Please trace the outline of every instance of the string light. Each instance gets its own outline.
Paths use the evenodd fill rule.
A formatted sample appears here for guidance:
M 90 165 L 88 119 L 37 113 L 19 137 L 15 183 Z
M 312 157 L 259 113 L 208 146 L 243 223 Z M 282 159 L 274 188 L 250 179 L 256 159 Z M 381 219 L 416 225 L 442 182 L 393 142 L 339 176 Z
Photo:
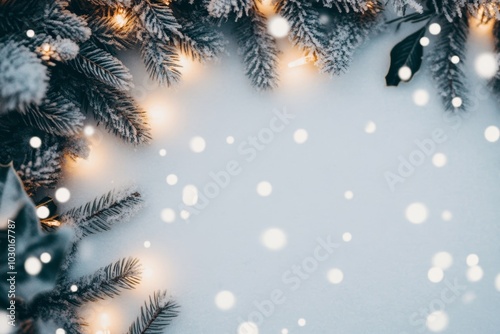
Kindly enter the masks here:
M 120 28 L 124 27 L 127 24 L 128 20 L 125 11 L 123 8 L 121 8 L 117 10 L 113 17 L 113 20 L 116 26 Z
M 89 125 L 88 125 L 84 127 L 84 134 L 87 136 L 92 136 L 95 132 L 95 130 L 93 126 Z
M 57 189 L 55 193 L 56 200 L 62 203 L 63 203 L 67 202 L 70 198 L 71 196 L 70 191 L 66 188 L 62 187 L 58 189 Z
M 287 36 L 290 30 L 290 25 L 288 21 L 280 15 L 276 15 L 274 16 L 268 20 L 268 30 L 269 34 L 276 38 L 282 38 Z
M 31 38 L 35 36 L 35 34 L 34 30 L 30 29 L 26 31 L 26 33 L 27 37 Z
M 50 262 L 52 258 L 50 254 L 47 252 L 45 252 L 40 255 L 40 259 L 42 263 L 48 263 Z
M 41 219 L 44 219 L 50 216 L 50 210 L 45 206 L 41 206 L 36 209 L 37 216 Z
M 29 142 L 30 146 L 34 148 L 40 148 L 42 144 L 42 142 L 40 138 L 36 136 L 33 137 L 32 136 Z
M 288 67 L 291 68 L 302 66 L 310 62 L 314 61 L 314 56 L 310 55 L 308 55 L 297 59 L 288 63 Z

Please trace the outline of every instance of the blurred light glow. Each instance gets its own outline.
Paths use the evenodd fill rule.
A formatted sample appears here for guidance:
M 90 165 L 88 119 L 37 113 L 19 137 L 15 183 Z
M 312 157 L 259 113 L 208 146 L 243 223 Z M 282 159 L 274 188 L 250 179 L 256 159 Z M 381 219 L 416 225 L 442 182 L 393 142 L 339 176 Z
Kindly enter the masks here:
M 469 254 L 466 259 L 466 262 L 468 266 L 474 266 L 478 265 L 479 261 L 479 259 L 478 255 L 474 254 Z
M 375 132 L 376 130 L 376 125 L 373 121 L 369 121 L 365 126 L 364 130 L 366 133 L 371 134 Z
M 453 262 L 453 258 L 451 254 L 447 252 L 438 252 L 433 256 L 432 261 L 432 265 L 435 267 L 441 268 L 441 269 L 445 270 L 451 267 L 451 266 Z
M 233 136 L 228 136 L 226 139 L 226 143 L 228 144 L 232 144 L 236 141 L 235 140 Z
M 442 269 L 438 267 L 433 267 L 431 268 L 430 268 L 427 275 L 429 280 L 434 283 L 436 283 L 441 282 L 444 277 L 444 273 Z
M 485 129 L 484 134 L 485 139 L 490 142 L 495 142 L 499 140 L 500 136 L 500 131 L 498 127 L 493 125 L 489 126 Z
M 181 218 L 185 220 L 187 220 L 190 216 L 190 212 L 186 210 L 181 210 L 180 215 Z
M 483 276 L 483 269 L 479 266 L 475 265 L 468 268 L 466 274 L 467 279 L 471 282 L 476 282 L 481 280 Z
M 70 290 L 72 292 L 77 292 L 78 290 L 78 289 L 77 285 L 71 285 Z
M 411 204 L 406 208 L 405 215 L 408 221 L 409 221 L 414 224 L 418 224 L 422 223 L 426 221 L 428 217 L 428 210 L 426 206 L 422 203 L 417 202 Z
M 238 334 L 259 334 L 258 326 L 255 323 L 251 322 L 244 322 L 240 324 L 237 331 L 238 331 Z
M 460 62 L 460 58 L 457 56 L 455 55 L 451 57 L 450 60 L 453 64 L 458 64 Z
M 45 206 L 41 206 L 36 209 L 37 216 L 41 219 L 44 219 L 48 217 L 50 214 L 50 210 Z
M 437 153 L 433 155 L 432 160 L 433 165 L 439 168 L 440 168 L 446 165 L 447 161 L 447 158 L 445 154 L 441 153 Z
M 67 188 L 63 187 L 60 188 L 55 191 L 55 196 L 56 200 L 60 202 L 60 203 L 64 203 L 68 201 L 69 200 L 71 196 L 70 192 Z
M 446 210 L 444 210 L 441 215 L 441 218 L 445 221 L 450 221 L 452 218 L 452 213 L 450 211 Z
M 336 268 L 331 268 L 327 273 L 327 278 L 330 283 L 334 284 L 338 284 L 342 282 L 344 277 L 344 275 L 342 271 L 340 269 Z
M 300 327 L 304 327 L 306 324 L 306 320 L 304 318 L 300 318 L 299 320 L 298 318 L 298 324 Z
M 40 148 L 42 144 L 42 142 L 40 138 L 36 136 L 34 136 L 30 138 L 29 143 L 32 148 Z
M 86 125 L 83 130 L 85 135 L 88 136 L 92 136 L 95 132 L 95 131 L 94 127 L 90 125 Z
M 424 47 L 429 45 L 430 41 L 428 37 L 422 37 L 419 42 L 420 42 L 421 45 L 424 46 Z
M 429 98 L 429 93 L 424 89 L 418 89 L 412 94 L 413 102 L 418 106 L 425 106 L 429 102 L 430 96 Z
M 290 30 L 290 25 L 288 21 L 286 19 L 279 15 L 275 15 L 268 20 L 268 30 L 269 34 L 276 38 L 282 38 L 287 36 Z
M 429 27 L 429 32 L 433 35 L 438 35 L 441 31 L 441 26 L 437 23 L 432 23 Z
M 496 275 L 495 280 L 495 286 L 496 290 L 500 292 L 500 273 Z
M 352 191 L 349 190 L 345 192 L 344 195 L 345 199 L 349 200 L 353 199 L 354 195 Z
M 278 250 L 284 248 L 286 244 L 287 239 L 285 234 L 281 229 L 275 228 L 270 228 L 263 233 L 261 237 L 261 241 L 266 248 L 273 250 Z
M 166 183 L 169 185 L 173 186 L 173 185 L 177 184 L 178 180 L 178 177 L 174 174 L 170 174 L 168 175 L 167 175 L 166 179 Z
M 304 129 L 299 129 L 295 131 L 293 135 L 294 141 L 298 144 L 302 144 L 307 141 L 308 137 L 308 132 Z
M 35 36 L 35 34 L 34 30 L 30 29 L 26 31 L 26 33 L 27 37 L 31 38 Z
M 398 70 L 398 74 L 399 78 L 403 81 L 407 81 L 411 79 L 412 73 L 411 69 L 407 66 L 403 66 Z
M 352 234 L 348 232 L 345 232 L 342 236 L 343 241 L 346 242 L 350 242 L 352 239 Z
M 30 275 L 34 276 L 39 274 L 41 272 L 42 268 L 42 264 L 38 258 L 32 256 L 27 258 L 24 264 L 24 268 L 26 272 Z
M 144 242 L 144 247 L 146 248 L 150 248 L 151 246 L 151 242 L 147 240 Z
M 458 108 L 461 106 L 462 106 L 463 101 L 462 100 L 460 97 L 454 97 L 451 102 L 453 106 L 453 107 Z
M 447 328 L 449 321 L 448 315 L 443 311 L 435 311 L 428 315 L 426 321 L 426 325 L 428 329 L 432 332 L 441 332 Z
M 165 149 L 160 149 L 159 151 L 159 155 L 162 156 L 166 156 L 167 152 Z
M 66 334 L 66 331 L 64 329 L 60 328 L 58 328 L 57 330 L 56 328 L 55 334 Z
M 40 255 L 40 259 L 42 263 L 48 263 L 50 262 L 52 258 L 50 254 L 48 252 L 44 252 Z
M 187 185 L 183 188 L 182 197 L 183 203 L 188 206 L 195 206 L 198 201 L 198 189 L 193 185 Z
M 483 53 L 478 56 L 475 60 L 475 70 L 478 75 L 482 78 L 486 79 L 490 79 L 494 77 L 498 70 L 498 62 L 496 56 L 490 52 L 486 52 L 488 53 Z
M 191 150 L 196 153 L 200 153 L 204 151 L 206 147 L 206 143 L 204 139 L 202 137 L 198 136 L 191 138 L 189 145 Z
M 257 192 L 260 196 L 265 197 L 269 196 L 272 192 L 272 185 L 267 181 L 263 181 L 258 183 L 256 188 Z
M 235 297 L 233 293 L 229 291 L 225 290 L 226 291 L 220 291 L 215 297 L 215 303 L 218 308 L 222 310 L 228 310 L 232 308 L 234 306 L 235 302 Z
M 161 218 L 164 222 L 169 223 L 171 223 L 175 221 L 176 213 L 173 209 L 169 208 L 166 208 L 161 211 Z
M 289 332 L 287 328 L 283 328 L 281 331 L 281 334 L 288 334 Z
M 314 57 L 310 55 L 306 55 L 308 56 L 304 56 L 289 62 L 288 65 L 289 68 L 293 68 L 305 65 L 310 62 L 314 61 Z

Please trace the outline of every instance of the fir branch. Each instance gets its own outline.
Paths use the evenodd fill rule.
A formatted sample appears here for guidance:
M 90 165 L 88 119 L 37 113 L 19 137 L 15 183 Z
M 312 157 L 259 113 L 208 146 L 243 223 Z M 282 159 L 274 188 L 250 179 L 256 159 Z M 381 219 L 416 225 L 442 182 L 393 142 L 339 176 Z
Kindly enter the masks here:
M 39 129 L 48 133 L 52 133 L 59 136 L 70 136 L 78 134 L 82 130 L 85 117 L 80 111 L 78 107 L 71 101 L 59 94 L 54 92 L 49 92 L 49 93 L 43 104 L 39 107 L 35 105 L 28 106 L 26 112 L 21 115 L 25 124 Z
M 146 119 L 146 112 L 136 104 L 131 97 L 123 92 L 99 84 L 97 87 L 88 87 L 85 91 L 85 101 L 86 110 L 91 111 L 98 122 L 103 122 L 107 129 L 127 142 L 134 144 L 142 144 L 147 143 L 151 140 L 151 136 Z
M 143 0 L 133 7 L 134 12 L 137 14 L 144 28 L 149 34 L 152 37 L 165 42 L 169 41 L 175 35 L 180 35 L 179 29 L 182 27 L 180 25 L 176 20 L 169 6 L 163 0 Z
M 207 10 L 210 15 L 215 18 L 223 19 L 227 19 L 230 13 L 233 13 L 237 19 L 248 15 L 255 5 L 254 0 L 209 0 L 207 4 Z
M 255 9 L 249 12 L 248 16 L 244 16 L 237 22 L 236 33 L 239 45 L 239 53 L 242 55 L 246 74 L 250 79 L 253 86 L 259 90 L 265 90 L 275 88 L 278 82 L 278 75 L 277 71 L 278 63 L 278 49 L 275 40 L 268 34 L 266 22 L 264 16 Z
M 438 91 L 447 110 L 453 111 L 460 110 L 466 110 L 468 105 L 468 90 L 466 84 L 466 77 L 464 71 L 464 66 L 466 58 L 466 46 L 468 31 L 468 22 L 466 16 L 456 17 L 452 22 L 448 22 L 444 14 L 439 17 L 439 23 L 442 29 L 438 39 L 435 44 L 433 50 L 427 55 L 427 61 L 430 67 L 431 74 L 438 87 Z M 452 101 L 456 97 L 461 99 L 462 103 L 459 107 L 453 106 Z M 456 64 L 450 61 L 452 56 L 458 56 L 460 61 Z
M 42 187 L 47 188 L 52 188 L 56 185 L 61 173 L 61 159 L 58 144 L 55 144 L 46 148 L 33 150 L 29 156 L 16 169 L 19 176 L 22 179 L 24 187 L 29 194 L 33 193 L 35 190 Z
M 495 76 L 490 80 L 489 85 L 491 89 L 497 100 L 498 101 L 500 102 L 500 71 L 498 68 Z M 497 62 L 499 61 L 500 49 L 500 21 L 496 21 L 493 27 L 493 31 L 494 43 L 497 60 Z
M 394 8 L 394 10 L 398 16 L 404 16 L 406 13 L 408 7 L 412 9 L 416 12 L 420 14 L 423 14 L 423 5 L 416 0 L 392 0 L 392 4 Z
M 174 318 L 178 316 L 178 305 L 174 302 L 167 299 L 167 291 L 159 291 L 154 293 L 153 297 L 149 296 L 149 304 L 144 303 L 144 307 L 141 307 L 141 314 L 129 328 L 127 334 L 159 334 L 163 333 L 164 328 L 169 325 Z
M 313 8 L 312 4 L 308 1 L 292 0 L 279 0 L 276 6 L 276 8 L 280 15 L 287 19 L 290 25 L 289 39 L 293 42 L 292 43 L 317 59 L 325 54 L 325 48 L 328 43 L 328 39 L 326 33 L 321 27 L 319 21 L 319 14 L 317 10 Z
M 98 48 L 95 44 L 87 42 L 82 45 L 79 53 L 76 58 L 67 62 L 75 70 L 89 77 L 97 80 L 114 88 L 121 90 L 127 90 L 132 87 L 132 76 L 127 68 L 123 64 L 122 62 L 104 50 Z
M 44 30 L 55 37 L 67 38 L 79 42 L 83 42 L 89 39 L 91 35 L 91 31 L 87 26 L 86 21 L 81 17 L 80 17 L 66 9 L 68 5 L 67 1 L 59 0 L 61 1 L 52 1 L 46 6 L 44 15 L 43 24 Z
M 140 283 L 141 279 L 142 270 L 138 259 L 134 258 L 127 258 L 116 262 L 98 270 L 93 274 L 82 277 L 69 285 L 75 285 L 79 288 L 76 292 L 72 292 L 69 286 L 61 286 L 53 291 L 48 298 L 48 302 L 51 304 L 63 301 L 75 306 L 80 306 L 85 303 L 89 302 L 93 302 L 118 295 L 123 290 L 130 290 Z
M 141 51 L 142 57 L 150 77 L 161 85 L 171 85 L 178 82 L 180 80 L 181 74 L 178 69 L 180 66 L 178 63 L 179 59 L 179 55 L 174 47 L 170 45 L 149 37 L 150 36 L 145 36 L 142 44 Z
M 119 191 L 121 192 L 112 191 L 80 207 L 72 209 L 60 216 L 61 221 L 71 221 L 77 230 L 76 234 L 79 238 L 100 232 L 110 230 L 113 225 L 117 222 L 126 219 L 136 212 L 143 204 L 143 200 L 136 190 Z

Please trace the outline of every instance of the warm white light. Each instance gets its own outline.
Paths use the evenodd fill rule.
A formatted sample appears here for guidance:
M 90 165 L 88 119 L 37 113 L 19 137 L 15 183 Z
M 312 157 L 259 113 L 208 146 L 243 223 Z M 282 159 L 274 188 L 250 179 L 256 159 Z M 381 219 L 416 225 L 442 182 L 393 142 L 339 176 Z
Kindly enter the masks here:
M 477 73 L 480 77 L 485 79 L 489 79 L 493 78 L 496 74 L 498 70 L 498 62 L 495 54 L 488 52 L 489 53 L 484 53 L 478 56 L 475 61 L 475 69 Z
M 429 38 L 425 37 L 422 37 L 419 42 L 420 42 L 421 45 L 425 47 L 426 46 L 428 46 L 430 42 Z
M 57 330 L 56 328 L 55 334 L 66 334 L 66 331 L 64 329 L 60 328 L 58 328 Z
M 449 321 L 448 316 L 444 311 L 435 311 L 428 315 L 426 321 L 426 325 L 429 330 L 433 332 L 440 332 L 446 329 Z
M 222 310 L 228 310 L 232 308 L 234 306 L 235 302 L 235 297 L 233 293 L 229 291 L 225 290 L 226 291 L 220 291 L 215 297 L 215 303 L 218 308 Z
M 190 212 L 186 210 L 181 210 L 180 215 L 181 218 L 185 220 L 187 220 L 190 216 Z
M 307 141 L 308 137 L 308 132 L 304 129 L 299 129 L 295 131 L 293 135 L 294 141 L 298 144 L 302 144 Z
M 154 272 L 151 268 L 147 267 L 143 270 L 142 276 L 144 279 L 148 279 L 153 277 Z
M 432 23 L 429 27 L 429 32 L 433 35 L 438 35 L 441 31 L 441 26 L 437 23 Z
M 40 148 L 42 144 L 42 142 L 40 138 L 36 136 L 32 136 L 34 137 L 31 137 L 29 143 L 31 147 L 36 148 Z
M 478 255 L 474 254 L 469 254 L 466 259 L 466 262 L 468 266 L 474 266 L 478 265 L 479 261 L 479 259 Z
M 399 78 L 403 81 L 407 81 L 411 79 L 412 73 L 411 69 L 407 66 L 404 66 L 399 69 L 398 74 Z
M 113 18 L 113 19 L 115 23 L 118 27 L 122 27 L 126 25 L 128 20 L 124 14 L 119 12 L 120 13 L 115 14 Z
M 353 199 L 354 195 L 352 191 L 349 190 L 345 192 L 344 195 L 345 199 L 349 200 Z
M 344 277 L 343 273 L 340 269 L 336 268 L 332 268 L 334 269 L 330 269 L 327 273 L 327 278 L 330 283 L 334 284 L 338 284 L 342 282 Z
M 352 234 L 348 232 L 345 232 L 342 236 L 343 241 L 346 242 L 350 242 L 352 239 Z
M 281 334 L 289 334 L 289 332 L 287 328 L 283 328 L 281 331 Z
M 302 66 L 314 60 L 314 57 L 310 55 L 308 55 L 299 58 L 288 63 L 288 67 L 291 68 Z
M 251 322 L 244 322 L 240 324 L 237 331 L 238 331 L 238 334 L 259 334 L 258 326 L 255 323 Z
M 492 125 L 490 126 L 489 126 L 485 129 L 484 134 L 485 139 L 490 142 L 495 142 L 499 140 L 500 136 L 500 129 L 496 126 Z
M 28 258 L 27 258 L 24 264 L 24 268 L 26 272 L 30 275 L 34 276 L 39 274 L 41 272 L 42 268 L 42 264 L 38 258 L 34 257 L 30 257 Z
M 283 248 L 286 244 L 286 237 L 285 233 L 281 230 L 277 228 L 272 228 L 267 230 L 263 233 L 261 237 L 261 241 L 266 248 L 273 250 L 278 250 Z
M 145 241 L 144 244 L 145 249 L 146 248 L 150 248 L 151 246 L 151 242 L 149 241 Z
M 172 185 L 172 186 L 176 184 L 177 184 L 178 180 L 178 177 L 174 174 L 170 174 L 166 177 L 166 181 L 168 185 Z
M 50 262 L 52 258 L 50 254 L 47 252 L 45 252 L 40 255 L 40 259 L 42 263 L 48 263 Z
M 161 211 L 161 218 L 164 222 L 169 223 L 171 223 L 175 221 L 176 214 L 174 210 L 170 208 L 166 208 Z
M 429 94 L 426 90 L 422 89 L 418 89 L 412 95 L 414 103 L 418 106 L 426 106 L 429 101 Z
M 272 186 L 269 182 L 265 181 L 259 182 L 256 188 L 257 192 L 260 196 L 265 197 L 269 196 L 272 192 Z
M 451 102 L 453 106 L 453 107 L 458 108 L 462 105 L 463 102 L 461 98 L 459 97 L 454 97 Z
M 500 273 L 496 275 L 495 280 L 495 284 L 494 282 L 496 290 L 500 292 Z
M 93 126 L 89 125 L 88 125 L 84 127 L 84 134 L 87 136 L 92 136 L 95 132 L 95 130 Z
M 63 203 L 67 202 L 70 198 L 71 196 L 70 192 L 67 188 L 63 187 L 60 188 L 55 191 L 55 196 L 56 200 L 62 203 Z
M 35 36 L 35 34 L 34 30 L 30 29 L 26 31 L 26 33 L 27 37 L 31 38 Z
M 467 279 L 471 282 L 476 282 L 482 279 L 483 275 L 483 269 L 479 266 L 476 265 L 468 268 L 466 274 Z
M 183 203 L 188 206 L 194 206 L 198 201 L 198 189 L 193 185 L 187 185 L 183 188 L 182 197 Z
M 299 320 L 298 318 L 298 324 L 301 328 L 302 327 L 306 325 L 306 320 L 304 318 L 300 318 Z
M 109 315 L 105 313 L 102 313 L 100 316 L 100 317 L 99 321 L 102 328 L 107 329 L 110 325 L 111 323 Z
M 438 267 L 432 267 L 428 272 L 428 278 L 431 282 L 436 283 L 441 282 L 444 277 L 444 273 L 442 269 Z
M 235 140 L 233 136 L 228 136 L 226 139 L 226 143 L 229 144 L 233 144 Z
M 443 269 L 441 270 L 445 270 L 452 266 L 453 261 L 453 258 L 451 254 L 447 252 L 438 252 L 433 256 L 432 261 L 433 266 L 436 267 Z
M 204 139 L 202 137 L 198 136 L 191 138 L 189 145 L 191 150 L 196 153 L 200 153 L 204 151 L 206 147 L 206 143 Z
M 376 130 L 376 125 L 373 121 L 369 121 L 365 126 L 364 130 L 366 133 L 371 134 L 375 132 Z
M 460 58 L 457 56 L 455 55 L 451 57 L 450 60 L 453 64 L 458 64 L 460 62 Z
M 278 15 L 275 15 L 268 20 L 268 30 L 269 34 L 277 38 L 282 38 L 287 36 L 290 30 L 290 26 L 288 21 L 284 18 Z
M 77 292 L 78 290 L 78 289 L 77 285 L 71 285 L 70 290 L 72 292 Z
M 450 221 L 452 218 L 452 213 L 450 211 L 446 210 L 442 212 L 441 217 L 444 221 Z
M 45 206 L 41 206 L 36 209 L 37 216 L 41 219 L 44 219 L 48 217 L 50 214 L 50 210 Z
M 413 203 L 409 205 L 406 209 L 405 214 L 407 220 L 414 224 L 418 224 L 422 223 L 427 220 L 428 214 L 428 210 L 426 206 L 422 203 Z
M 167 152 L 166 149 L 160 149 L 159 151 L 159 155 L 162 156 L 166 156 Z
M 433 155 L 432 160 L 433 165 L 439 168 L 445 166 L 447 162 L 447 158 L 445 154 L 441 153 L 437 153 Z

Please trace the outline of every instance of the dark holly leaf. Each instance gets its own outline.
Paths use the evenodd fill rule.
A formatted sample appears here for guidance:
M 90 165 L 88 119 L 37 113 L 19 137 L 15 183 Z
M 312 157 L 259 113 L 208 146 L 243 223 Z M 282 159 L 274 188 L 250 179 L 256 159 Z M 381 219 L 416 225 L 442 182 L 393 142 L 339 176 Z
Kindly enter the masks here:
M 390 53 L 391 59 L 391 64 L 388 72 L 385 78 L 387 86 L 398 86 L 401 80 L 398 73 L 403 66 L 407 66 L 411 71 L 411 76 L 407 81 L 411 80 L 413 76 L 420 68 L 422 61 L 423 51 L 423 47 L 420 43 L 420 39 L 425 35 L 425 26 L 414 33 L 410 35 L 394 46 Z

